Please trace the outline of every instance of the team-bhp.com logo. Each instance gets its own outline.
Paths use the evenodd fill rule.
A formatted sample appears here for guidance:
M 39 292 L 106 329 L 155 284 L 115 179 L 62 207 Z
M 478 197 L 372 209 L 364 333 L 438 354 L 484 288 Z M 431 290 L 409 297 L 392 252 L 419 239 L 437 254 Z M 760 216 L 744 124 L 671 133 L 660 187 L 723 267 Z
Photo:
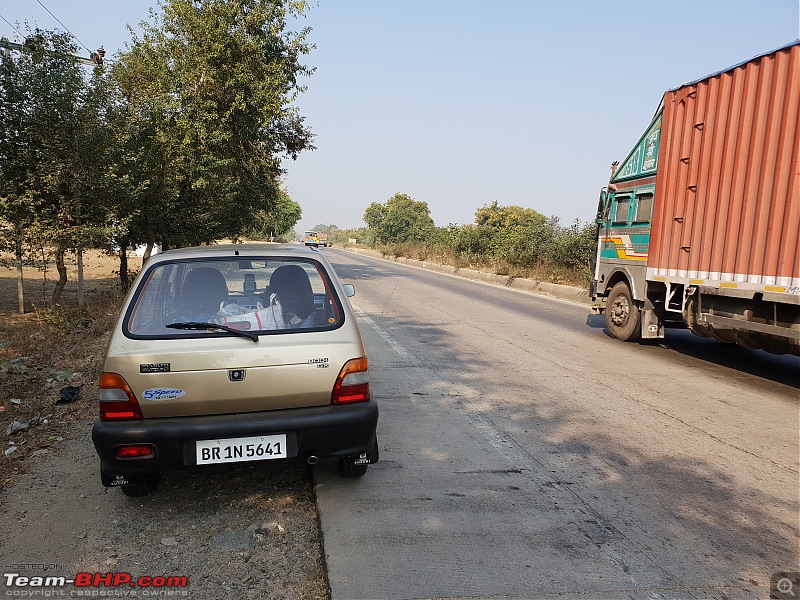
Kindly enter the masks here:
M 133 577 L 130 573 L 124 572 L 96 573 L 80 572 L 73 577 L 57 576 L 29 576 L 18 573 L 3 573 L 7 596 L 24 597 L 42 596 L 42 590 L 47 589 L 56 593 L 52 595 L 67 595 L 57 593 L 62 588 L 73 586 L 78 590 L 71 590 L 70 596 L 79 596 L 120 595 L 118 594 L 99 594 L 99 588 L 125 589 L 128 593 L 124 595 L 161 596 L 167 595 L 172 596 L 183 595 L 188 584 L 188 578 L 184 576 L 147 576 Z

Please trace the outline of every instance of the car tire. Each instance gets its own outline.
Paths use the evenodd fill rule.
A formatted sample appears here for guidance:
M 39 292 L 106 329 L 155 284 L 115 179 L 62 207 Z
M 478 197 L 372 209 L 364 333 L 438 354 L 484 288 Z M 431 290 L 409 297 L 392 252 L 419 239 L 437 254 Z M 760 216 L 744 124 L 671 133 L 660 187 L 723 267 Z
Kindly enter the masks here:
M 135 483 L 121 486 L 122 492 L 129 497 L 143 497 L 148 495 L 157 489 L 160 476 L 159 472 L 144 475 Z
M 614 285 L 608 297 L 605 310 L 607 328 L 612 336 L 623 341 L 635 341 L 641 338 L 641 313 L 639 305 L 634 299 L 626 282 L 620 281 Z
M 339 471 L 342 477 L 358 477 L 363 476 L 367 471 L 368 467 L 369 466 L 365 464 L 361 465 L 347 465 L 344 459 L 340 457 L 339 462 Z

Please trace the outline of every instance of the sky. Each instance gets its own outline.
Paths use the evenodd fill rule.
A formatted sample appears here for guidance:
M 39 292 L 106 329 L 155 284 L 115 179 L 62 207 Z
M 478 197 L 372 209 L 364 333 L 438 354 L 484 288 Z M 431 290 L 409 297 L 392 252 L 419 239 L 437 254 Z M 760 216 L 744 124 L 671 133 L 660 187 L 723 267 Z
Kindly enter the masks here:
M 285 188 L 304 210 L 297 231 L 324 223 L 346 228 L 362 227 L 364 210 L 373 202 L 383 203 L 399 191 L 427 204 L 437 225 L 472 223 L 476 209 L 495 200 L 502 205 L 520 205 L 560 219 L 563 225 L 593 219 L 600 189 L 608 183 L 611 161 L 623 160 L 650 123 L 664 92 L 800 38 L 800 0 L 550 0 L 317 0 L 311 11 L 291 28 L 312 27 L 309 39 L 316 47 L 303 61 L 317 71 L 303 82 L 308 88 L 295 102 L 315 136 L 316 149 L 286 162 Z M 43 5 L 89 50 L 103 45 L 110 57 L 130 39 L 126 24 L 136 27 L 158 3 L 150 0 L 99 3 L 94 0 L 0 0 L 0 35 L 14 40 L 16 22 L 63 29 Z

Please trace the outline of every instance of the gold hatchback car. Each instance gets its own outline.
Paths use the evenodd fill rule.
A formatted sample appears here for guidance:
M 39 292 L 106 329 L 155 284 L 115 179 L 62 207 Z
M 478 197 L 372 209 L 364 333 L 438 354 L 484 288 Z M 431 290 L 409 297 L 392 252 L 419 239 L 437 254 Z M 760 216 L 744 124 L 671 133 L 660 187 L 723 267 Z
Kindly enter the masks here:
M 298 245 L 230 244 L 171 250 L 150 259 L 132 287 L 110 339 L 99 388 L 100 419 L 93 427 L 92 438 L 101 462 L 101 482 L 132 496 L 146 495 L 156 487 L 160 472 L 224 463 L 299 458 L 313 464 L 324 458 L 337 458 L 342 476 L 360 476 L 379 458 L 376 436 L 378 406 L 370 391 L 368 364 L 363 343 L 347 297 L 354 294 L 353 286 L 341 284 L 326 257 L 317 250 Z

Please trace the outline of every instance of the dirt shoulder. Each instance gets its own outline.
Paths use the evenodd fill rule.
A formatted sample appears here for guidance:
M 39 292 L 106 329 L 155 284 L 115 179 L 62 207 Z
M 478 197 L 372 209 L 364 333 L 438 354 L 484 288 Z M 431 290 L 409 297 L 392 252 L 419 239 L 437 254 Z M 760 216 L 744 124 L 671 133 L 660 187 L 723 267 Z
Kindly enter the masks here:
M 328 598 L 311 471 L 305 464 L 284 462 L 164 474 L 158 492 L 145 498 L 128 498 L 119 491 L 101 487 L 98 461 L 91 442 L 91 427 L 96 415 L 96 386 L 108 337 L 122 296 L 116 290 L 114 258 L 91 252 L 86 257 L 87 307 L 77 309 L 74 264 L 60 309 L 48 309 L 54 269 L 46 282 L 36 270 L 25 270 L 26 296 L 31 299 L 28 314 L 17 315 L 16 271 L 0 268 L 0 421 L 0 515 L 0 561 L 4 573 L 18 573 L 23 577 L 74 577 L 78 572 L 129 573 L 134 577 L 186 577 L 187 586 L 161 589 L 159 594 L 199 599 L 238 598 Z M 157 590 L 133 587 L 85 589 L 68 585 L 62 589 L 66 598 L 100 591 L 106 596 L 153 596 Z M 78 401 L 59 404 L 62 389 L 80 388 Z M 27 424 L 28 428 L 8 433 L 14 421 Z M 8 591 L 25 589 L 8 585 L 5 576 L 2 585 Z

